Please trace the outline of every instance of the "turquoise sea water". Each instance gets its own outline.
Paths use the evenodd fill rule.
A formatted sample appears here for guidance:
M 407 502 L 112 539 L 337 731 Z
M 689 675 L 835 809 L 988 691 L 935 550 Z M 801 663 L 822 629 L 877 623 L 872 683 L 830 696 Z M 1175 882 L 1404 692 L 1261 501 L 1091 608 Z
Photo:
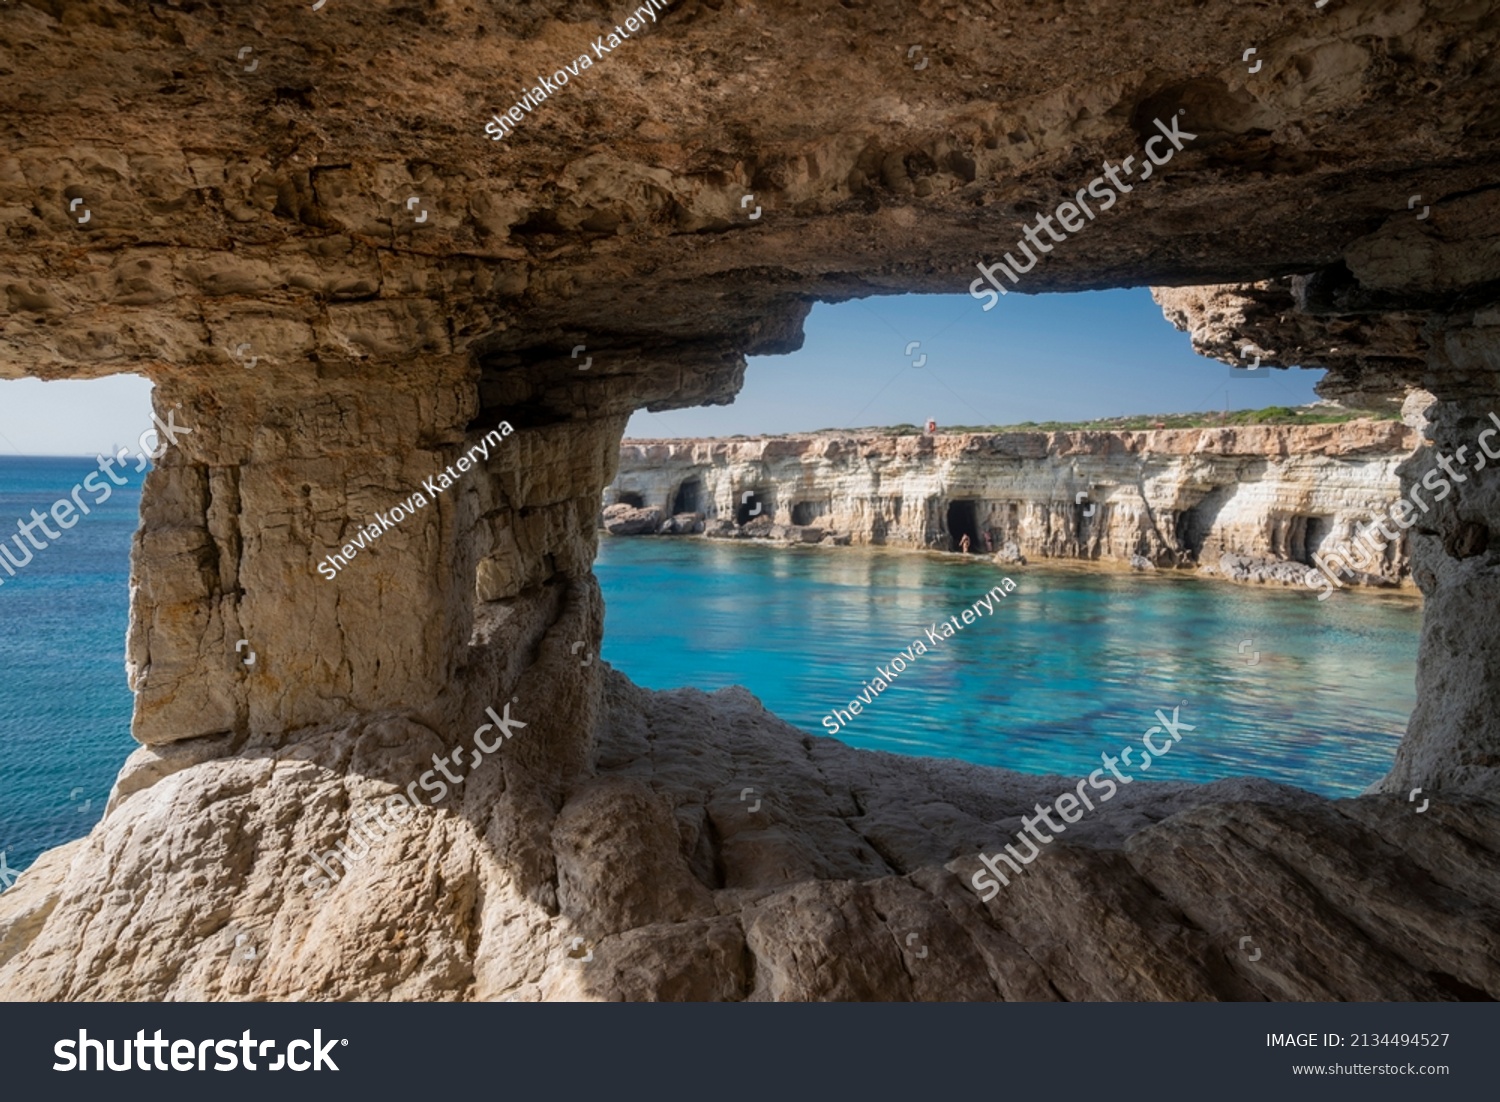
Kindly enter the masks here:
M 1031 566 L 1008 571 L 1017 587 L 993 612 L 922 654 L 836 736 L 855 746 L 955 758 L 1031 772 L 1082 776 L 1154 724 L 1158 707 L 1194 726 L 1148 776 L 1203 781 L 1234 775 L 1261 775 L 1332 795 L 1354 794 L 1386 771 L 1412 706 L 1419 609 L 1415 601 L 1345 593 L 1321 603 L 1308 593 L 1213 584 L 1186 576 L 1110 574 Z M 1007 574 L 988 562 L 853 548 L 796 550 L 698 540 L 602 538 L 598 572 L 608 605 L 603 657 L 648 688 L 746 686 L 785 720 L 824 735 L 823 717 L 850 700 L 932 623 L 963 611 Z M 22 870 L 44 850 L 86 833 L 99 816 L 114 776 L 136 744 L 128 737 L 132 699 L 123 670 L 130 541 L 138 520 L 140 474 L 12 577 L 0 570 L 0 842 L 9 869 Z M 95 468 L 94 459 L 0 459 L 0 539 L 34 508 L 44 511 Z
M 85 490 L 80 496 L 93 511 L 66 531 L 47 521 L 61 536 L 55 542 L 33 529 L 47 548 L 32 551 L 33 559 L 13 576 L 0 568 L 0 820 L 0 847 L 10 868 L 19 872 L 44 850 L 85 834 L 99 818 L 120 765 L 136 745 L 129 734 L 133 698 L 123 668 L 128 611 L 128 576 L 131 539 L 138 523 L 140 486 L 144 476 L 126 468 L 127 486 L 116 486 L 103 505 L 93 505 L 96 495 Z M 21 559 L 12 541 L 18 519 L 30 520 L 31 509 L 44 513 L 98 467 L 95 459 L 81 458 L 0 458 L 0 536 Z
M 791 549 L 714 541 L 602 537 L 597 570 L 608 602 L 603 657 L 648 688 L 746 686 L 782 718 L 813 733 L 828 734 L 823 718 L 857 697 L 891 659 L 920 639 L 929 647 L 836 736 L 852 746 L 965 760 L 1027 772 L 1083 776 L 1100 765 L 1100 755 L 1139 741 L 1160 709 L 1195 727 L 1142 777 L 1199 781 L 1254 774 L 1333 796 L 1356 794 L 1387 771 L 1412 708 L 1420 606 L 1413 598 L 1341 593 L 1321 603 L 1314 592 L 1233 586 L 1178 574 L 1087 573 L 1074 568 L 1026 566 L 1003 570 L 985 560 L 850 548 Z M 1008 575 L 1017 588 L 980 619 L 934 647 L 923 629 L 968 607 Z

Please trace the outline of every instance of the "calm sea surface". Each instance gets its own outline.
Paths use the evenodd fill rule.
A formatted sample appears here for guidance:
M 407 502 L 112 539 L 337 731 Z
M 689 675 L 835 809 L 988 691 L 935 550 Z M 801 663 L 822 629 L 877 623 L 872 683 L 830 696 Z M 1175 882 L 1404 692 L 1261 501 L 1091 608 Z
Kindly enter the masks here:
M 39 541 L 50 544 L 12 576 L 0 568 L 0 801 L 0 848 L 10 869 L 20 871 L 46 849 L 83 835 L 97 822 L 116 773 L 135 745 L 129 734 L 133 696 L 126 683 L 123 661 L 128 614 L 128 576 L 131 539 L 138 522 L 141 475 L 130 461 L 122 475 L 128 481 L 101 505 L 92 505 L 96 495 L 86 490 L 80 495 L 93 512 L 65 531 L 46 521 L 62 538 L 52 542 L 36 528 Z M 17 520 L 29 520 L 32 508 L 44 513 L 98 467 L 94 458 L 0 458 L 0 536 L 21 559 L 13 541 Z
M 746 686 L 787 721 L 824 735 L 823 717 L 856 697 L 883 666 L 920 638 L 930 647 L 837 736 L 854 746 L 961 759 L 1030 772 L 1083 776 L 1157 722 L 1152 712 L 1181 705 L 1180 720 L 1194 727 L 1149 776 L 1202 781 L 1250 773 L 1333 795 L 1354 794 L 1385 773 L 1413 704 L 1419 606 L 1409 599 L 1340 594 L 1320 604 L 1310 593 L 1244 588 L 1167 575 L 1100 574 L 1032 566 L 1003 571 L 987 562 L 848 548 L 792 550 L 698 540 L 603 538 L 597 569 L 608 603 L 604 657 L 647 688 Z M 130 541 L 137 523 L 141 474 L 129 474 L 130 483 L 11 577 L 0 569 L 0 848 L 17 872 L 44 850 L 82 835 L 97 821 L 117 770 L 136 744 L 128 737 L 132 699 L 123 671 Z M 44 510 L 95 469 L 93 459 L 0 459 L 0 538 L 33 508 Z M 923 629 L 971 605 L 1008 573 L 1017 587 L 992 613 L 935 646 Z
M 857 747 L 960 759 L 1027 772 L 1083 776 L 1155 724 L 1157 708 L 1196 728 L 1151 767 L 1149 777 L 1198 781 L 1253 774 L 1331 795 L 1355 795 L 1387 771 L 1412 709 L 1420 604 L 1409 597 L 1338 594 L 1320 604 L 1314 592 L 1242 587 L 1171 574 L 1088 573 L 1063 567 L 998 567 L 986 561 L 850 548 L 793 550 L 698 540 L 603 538 L 597 570 L 608 601 L 603 657 L 649 688 L 747 686 L 776 714 L 809 731 L 826 735 L 823 718 L 859 695 L 881 667 L 920 638 L 929 647 L 835 737 Z M 933 647 L 923 629 L 968 607 L 1008 575 L 1017 587 L 989 614 Z

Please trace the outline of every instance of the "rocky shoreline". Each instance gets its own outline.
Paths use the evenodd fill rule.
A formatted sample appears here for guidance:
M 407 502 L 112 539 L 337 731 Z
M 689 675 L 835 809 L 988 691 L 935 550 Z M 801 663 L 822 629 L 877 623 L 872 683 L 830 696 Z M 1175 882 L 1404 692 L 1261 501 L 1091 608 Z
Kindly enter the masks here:
M 780 525 L 761 518 L 743 526 L 729 521 L 717 521 L 711 530 L 701 513 L 680 514 L 663 519 L 657 510 L 612 505 L 601 518 L 601 528 L 611 536 L 692 536 L 706 539 L 751 541 L 779 547 L 850 547 L 853 542 L 851 533 L 829 531 L 813 526 Z M 1225 553 L 1214 563 L 1168 565 L 1167 570 L 1190 570 L 1197 576 L 1248 585 L 1270 585 L 1295 588 L 1307 586 L 1308 565 L 1286 560 L 1262 559 Z M 1126 561 L 1078 559 L 1041 559 L 1050 566 L 1065 565 L 1084 570 L 1110 572 L 1157 572 L 1158 566 L 1145 556 L 1133 555 Z M 1353 587 L 1398 590 L 1416 595 L 1416 588 L 1408 574 L 1398 578 L 1360 572 L 1343 579 Z M 988 557 L 996 565 L 1009 567 L 1033 565 L 1012 541 Z M 935 555 L 948 558 L 973 557 L 964 553 L 890 546 L 884 550 Z
M 1304 587 L 1319 558 L 1348 550 L 1359 527 L 1400 492 L 1396 468 L 1416 448 L 1418 432 L 1399 421 L 1356 420 L 1341 424 L 1102 432 L 971 433 L 906 437 L 804 435 L 744 440 L 624 441 L 618 474 L 607 489 L 599 527 L 614 536 L 667 535 L 754 540 L 790 546 L 875 546 L 987 556 L 1002 566 L 1023 566 L 1034 560 L 1062 560 L 1132 570 L 1182 569 L 1240 584 Z M 1413 587 L 1405 539 L 1389 546 L 1370 570 L 1342 578 L 1350 586 Z

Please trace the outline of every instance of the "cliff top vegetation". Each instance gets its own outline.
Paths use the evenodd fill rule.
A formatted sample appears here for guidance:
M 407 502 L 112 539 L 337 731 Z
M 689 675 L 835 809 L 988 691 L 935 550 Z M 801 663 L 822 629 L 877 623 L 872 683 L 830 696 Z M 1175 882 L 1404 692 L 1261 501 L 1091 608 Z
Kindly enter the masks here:
M 941 424 L 938 431 L 944 434 L 969 433 L 1088 431 L 1140 431 L 1154 429 L 1187 429 L 1249 425 L 1297 425 L 1336 424 L 1359 420 L 1398 420 L 1399 412 L 1395 410 L 1357 410 L 1327 402 L 1297 407 L 1273 406 L 1255 410 L 1217 411 L 1159 414 L 1140 414 L 1083 421 L 1024 422 L 1007 425 L 975 426 Z M 816 430 L 807 435 L 865 433 L 892 436 L 922 435 L 923 426 L 908 424 L 852 429 L 827 428 Z

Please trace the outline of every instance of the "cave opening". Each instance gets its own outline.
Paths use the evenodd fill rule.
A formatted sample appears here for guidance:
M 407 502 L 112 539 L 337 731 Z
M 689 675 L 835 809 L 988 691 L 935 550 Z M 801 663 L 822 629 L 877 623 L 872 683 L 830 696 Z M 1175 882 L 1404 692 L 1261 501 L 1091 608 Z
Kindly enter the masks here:
M 1308 517 L 1301 515 L 1290 515 L 1282 517 L 1273 516 L 1270 537 L 1270 549 L 1274 556 L 1301 563 L 1306 562 L 1306 549 L 1305 542 Z
M 7 729 L 0 741 L 0 775 L 12 778 L 28 775 L 42 745 L 69 745 L 67 800 L 58 799 L 67 817 L 41 815 L 5 820 L 0 865 L 21 872 L 48 850 L 87 833 L 99 822 L 118 774 L 139 744 L 131 735 L 135 698 L 126 674 L 131 593 L 131 548 L 141 526 L 143 485 L 171 448 L 152 425 L 160 396 L 152 380 L 133 373 L 90 379 L 0 379 L 0 513 L 9 527 L 0 556 L 0 618 L 27 628 L 8 632 L 0 645 L 0 699 L 4 715 L 30 715 L 24 726 Z M 49 668 L 64 654 L 80 658 L 67 679 L 22 675 L 42 657 Z M 19 527 L 28 514 L 45 522 Z M 6 815 L 17 806 L 8 792 Z M 72 506 L 58 511 L 54 500 Z
M 701 479 L 705 504 L 723 503 L 708 525 L 700 590 L 676 592 L 684 608 L 701 609 L 735 585 L 749 584 L 755 595 L 738 604 L 764 611 L 763 568 L 795 584 L 785 616 L 834 615 L 843 626 L 866 613 L 846 606 L 849 590 L 869 586 L 875 609 L 905 569 L 914 572 L 897 590 L 925 593 L 935 606 L 948 598 L 944 584 L 1053 560 L 1101 561 L 1103 570 L 1208 566 L 1225 584 L 1253 580 L 1269 560 L 1343 537 L 1289 515 L 1312 516 L 1333 492 L 1317 482 L 1311 498 L 1287 511 L 1259 488 L 1278 479 L 1300 488 L 1295 468 L 1284 471 L 1263 452 L 1262 441 L 1307 434 L 1316 442 L 1330 413 L 1317 399 L 1318 369 L 1241 375 L 1201 357 L 1146 291 L 1116 291 L 1021 298 L 988 315 L 969 302 L 926 295 L 875 296 L 855 304 L 815 303 L 806 321 L 804 346 L 796 352 L 752 356 L 734 403 L 635 413 L 626 435 L 631 467 L 618 471 L 615 484 L 639 488 L 663 479 L 663 504 L 692 479 Z M 1411 693 L 1403 688 L 1364 702 L 1392 731 L 1410 715 Z M 776 712 L 815 726 L 820 718 L 770 680 L 754 682 Z M 715 636 L 710 629 L 678 657 L 688 684 L 715 676 L 702 654 Z M 779 661 L 780 648 L 759 638 L 736 637 L 736 656 L 718 655 L 716 662 Z M 1102 366 L 1104 346 L 1127 347 L 1139 373 L 1120 388 Z M 1397 636 L 1394 619 L 1379 630 L 1393 670 L 1415 646 Z M 1180 651 L 1185 663 L 1210 652 L 1170 631 L 1151 646 Z M 998 358 L 993 351 L 1001 327 L 1007 337 L 1030 342 L 1025 357 Z M 949 562 L 917 568 L 889 552 L 939 551 Z M 648 645 L 645 632 L 618 639 L 628 614 L 610 629 L 622 654 Z M 698 544 L 652 545 L 676 569 Z M 1085 592 L 1098 583 L 1073 575 L 1066 584 L 1047 578 L 1049 592 Z M 1209 620 L 1240 608 L 1239 591 L 1225 588 Z M 1142 586 L 1141 608 L 1172 599 L 1175 589 Z M 818 555 L 762 555 L 782 545 L 822 546 Z M 606 578 L 601 590 L 609 603 L 634 599 Z M 1155 638 L 1150 614 L 1123 630 Z M 1082 657 L 1093 644 L 1086 634 L 1063 644 Z M 867 364 L 889 359 L 890 373 L 869 379 Z M 938 738 L 944 756 L 976 753 Z M 1275 617 L 1292 604 L 1268 589 Z M 632 567 L 648 554 L 644 540 L 629 552 Z M 1187 551 L 1180 562 L 1162 558 L 1163 546 Z M 927 721 L 917 707 L 895 724 Z M 623 573 L 625 545 L 608 545 Z M 1298 780 L 1331 785 L 1327 771 Z M 682 441 L 668 454 L 658 447 L 663 438 Z M 1378 778 L 1362 774 L 1349 783 L 1365 786 Z M 1268 389 L 1285 405 L 1266 406 Z M 1346 407 L 1361 422 L 1369 411 Z
M 737 505 L 735 512 L 736 523 L 742 526 L 752 520 L 762 516 L 770 516 L 773 511 L 773 507 L 770 502 L 763 500 L 761 492 L 757 491 L 742 491 L 739 495 L 741 499 Z
M 617 503 L 627 505 L 634 508 L 640 508 L 644 507 L 644 501 L 642 495 L 635 492 L 623 491 L 618 493 L 617 498 Z
M 701 512 L 701 504 L 703 485 L 700 479 L 691 479 L 682 483 L 677 489 L 674 495 L 671 512 L 674 516 L 680 514 Z
M 1291 558 L 1306 565 L 1314 565 L 1312 556 L 1317 553 L 1324 541 L 1333 531 L 1332 517 L 1323 516 L 1308 516 L 1306 521 L 1299 550 L 1300 554 L 1291 554 Z
M 977 502 L 973 500 L 960 500 L 949 502 L 946 515 L 946 526 L 950 539 L 950 550 L 978 554 L 983 552 L 983 543 L 979 528 L 977 516 Z M 968 547 L 964 546 L 964 537 L 968 539 Z
M 1196 562 L 1202 558 L 1209 536 L 1214 530 L 1220 514 L 1234 491 L 1232 487 L 1218 487 L 1206 494 L 1194 505 L 1176 513 L 1174 526 L 1179 547 Z

